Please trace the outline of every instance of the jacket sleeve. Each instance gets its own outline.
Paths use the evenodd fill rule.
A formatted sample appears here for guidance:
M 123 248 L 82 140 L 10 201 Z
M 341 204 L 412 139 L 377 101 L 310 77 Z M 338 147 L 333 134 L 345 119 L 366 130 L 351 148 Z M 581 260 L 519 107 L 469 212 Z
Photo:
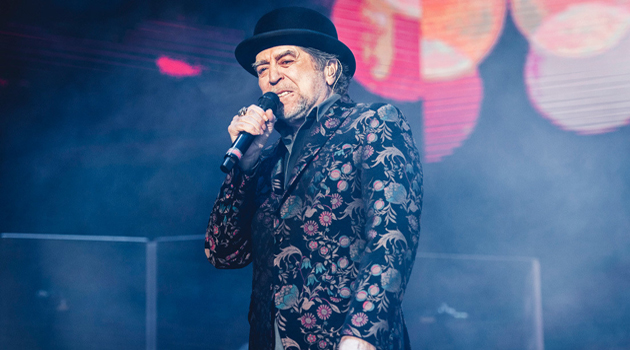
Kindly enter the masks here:
M 205 253 L 210 262 L 216 267 L 222 269 L 233 269 L 245 267 L 252 261 L 251 223 L 255 208 L 256 174 L 246 175 L 236 166 L 227 176 L 221 187 L 210 216 L 206 232 L 205 245 Z
M 415 258 L 419 238 L 423 188 L 422 169 L 419 155 L 408 124 L 399 110 L 391 105 L 374 106 L 372 111 L 365 113 L 360 122 L 362 128 L 361 137 L 360 161 L 362 168 L 361 178 L 362 192 L 366 221 L 364 232 L 365 245 L 360 262 L 357 278 L 354 283 L 354 291 L 342 333 L 366 340 L 378 349 L 396 349 L 403 345 L 403 321 L 401 307 L 402 300 Z

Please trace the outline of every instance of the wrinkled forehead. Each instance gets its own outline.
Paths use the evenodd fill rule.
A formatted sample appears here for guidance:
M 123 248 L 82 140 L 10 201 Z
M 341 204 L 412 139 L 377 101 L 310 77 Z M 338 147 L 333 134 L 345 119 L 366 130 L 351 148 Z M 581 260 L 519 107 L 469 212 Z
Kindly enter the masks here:
M 267 63 L 274 59 L 278 59 L 283 56 L 290 55 L 297 57 L 303 55 L 309 55 L 303 50 L 299 46 L 287 45 L 282 45 L 280 46 L 276 46 L 260 51 L 256 56 L 256 63 L 266 62 Z

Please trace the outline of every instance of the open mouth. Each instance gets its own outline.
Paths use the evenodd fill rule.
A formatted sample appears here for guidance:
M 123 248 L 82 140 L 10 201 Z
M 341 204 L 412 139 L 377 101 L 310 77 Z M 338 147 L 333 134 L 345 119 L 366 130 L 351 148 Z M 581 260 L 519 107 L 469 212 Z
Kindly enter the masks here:
M 282 98 L 282 97 L 286 96 L 292 92 L 289 91 L 283 91 L 279 93 L 278 96 L 278 97 Z

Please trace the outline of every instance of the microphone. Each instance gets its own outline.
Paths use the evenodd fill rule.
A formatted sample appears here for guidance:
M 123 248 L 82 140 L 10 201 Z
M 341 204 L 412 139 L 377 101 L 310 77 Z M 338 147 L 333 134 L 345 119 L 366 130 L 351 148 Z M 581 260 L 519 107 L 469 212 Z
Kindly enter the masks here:
M 225 173 L 229 173 L 234 166 L 239 162 L 242 156 L 247 150 L 256 136 L 244 132 L 239 135 L 225 155 L 224 160 L 220 168 Z M 258 99 L 257 104 L 260 107 L 264 110 L 271 109 L 275 115 L 280 103 L 279 97 L 273 92 L 267 92 Z

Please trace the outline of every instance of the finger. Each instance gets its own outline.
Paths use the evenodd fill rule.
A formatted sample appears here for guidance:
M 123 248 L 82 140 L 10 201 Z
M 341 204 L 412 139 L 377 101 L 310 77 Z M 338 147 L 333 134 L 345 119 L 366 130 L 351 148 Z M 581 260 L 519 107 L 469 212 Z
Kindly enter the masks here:
M 256 124 L 246 121 L 239 121 L 230 125 L 229 130 L 231 127 L 231 129 L 230 133 L 236 135 L 237 135 L 243 132 L 246 132 L 253 135 L 260 135 L 264 132 L 263 131 L 260 125 Z
M 246 123 L 251 125 L 255 128 L 264 131 L 266 127 L 265 123 L 263 118 L 257 115 L 245 115 L 238 120 L 238 122 L 242 123 Z
M 254 105 L 251 105 L 248 109 L 248 110 L 247 114 L 243 117 L 250 117 L 254 119 L 261 127 L 263 130 L 267 128 L 266 123 L 268 121 L 268 117 L 263 109 L 258 106 Z
M 250 114 L 250 112 L 257 117 L 261 118 L 261 123 L 263 123 L 267 121 L 266 117 L 265 112 L 262 108 L 256 105 L 250 105 L 248 108 L 248 113 L 246 114 Z
M 264 129 L 259 120 L 255 119 L 250 116 L 235 116 L 232 121 L 228 127 L 228 131 L 230 135 L 237 136 L 242 132 L 246 132 L 250 133 L 254 135 L 261 134 Z
M 238 120 L 238 122 L 241 122 L 250 124 L 257 128 L 258 128 L 264 131 L 266 128 L 266 124 L 264 120 L 261 116 L 257 115 L 245 115 Z
M 264 114 L 267 122 L 275 123 L 276 119 L 274 114 L 272 110 L 271 109 L 267 109 Z

